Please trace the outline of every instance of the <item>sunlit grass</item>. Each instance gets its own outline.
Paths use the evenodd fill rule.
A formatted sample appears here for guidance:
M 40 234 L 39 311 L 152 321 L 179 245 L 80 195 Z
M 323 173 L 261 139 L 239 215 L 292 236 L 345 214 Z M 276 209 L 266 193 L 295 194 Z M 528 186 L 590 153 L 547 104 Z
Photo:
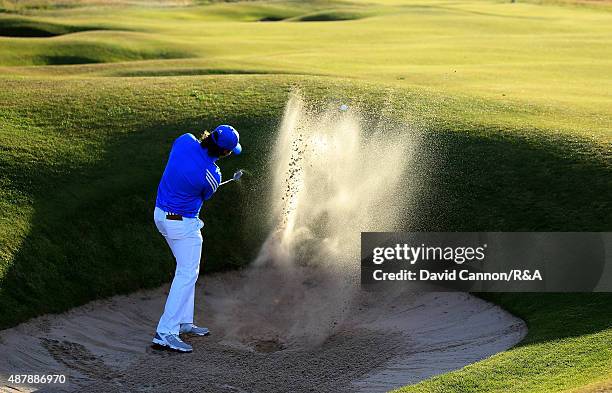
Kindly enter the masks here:
M 393 1 L 355 2 L 343 8 L 342 3 L 277 1 L 270 2 L 218 3 L 203 6 L 177 7 L 166 9 L 134 7 L 122 8 L 80 8 L 30 12 L 29 20 L 73 26 L 101 26 L 107 29 L 140 31 L 136 33 L 117 31 L 79 33 L 48 39 L 0 38 L 0 64 L 13 65 L 108 62 L 189 57 L 189 62 L 178 62 L 179 67 L 204 69 L 317 74 L 360 79 L 475 99 L 476 104 L 483 99 L 510 105 L 520 105 L 540 114 L 527 119 L 532 125 L 611 140 L 612 84 L 608 70 L 612 68 L 612 13 L 594 11 L 590 9 L 491 2 L 456 2 L 432 0 L 406 3 Z M 130 64 L 130 74 L 156 75 L 155 69 L 165 67 L 165 62 Z M 312 16 L 321 15 L 333 20 L 335 12 L 338 20 L 352 15 L 361 19 L 332 22 L 299 22 Z M 90 75 L 108 75 L 108 67 L 82 68 Z M 484 112 L 480 115 L 490 117 L 496 122 L 505 117 L 503 113 Z M 5 69 L 4 73 L 28 74 L 30 69 Z M 257 22 L 262 19 L 270 20 L 287 19 L 279 22 Z M 71 75 L 79 74 L 80 68 L 71 68 Z

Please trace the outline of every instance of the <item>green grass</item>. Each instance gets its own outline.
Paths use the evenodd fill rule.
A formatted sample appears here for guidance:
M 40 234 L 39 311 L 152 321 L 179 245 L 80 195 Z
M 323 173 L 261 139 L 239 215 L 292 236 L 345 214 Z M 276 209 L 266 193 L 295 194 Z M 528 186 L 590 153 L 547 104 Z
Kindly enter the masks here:
M 178 6 L 175 2 L 129 6 L 116 2 L 87 3 L 34 1 L 17 3 L 4 0 L 1 5 L 11 13 L 0 15 L 0 35 L 0 41 L 0 327 L 7 327 L 41 313 L 59 312 L 97 298 L 157 285 L 170 279 L 174 261 L 150 219 L 157 184 L 172 140 L 185 131 L 197 133 L 224 121 L 234 124 L 241 132 L 246 154 L 222 163 L 225 174 L 243 166 L 253 173 L 231 192 L 220 191 L 205 209 L 205 273 L 242 266 L 250 261 L 267 230 L 265 185 L 272 144 L 288 91 L 298 86 L 310 100 L 341 100 L 363 109 L 374 122 L 380 112 L 423 131 L 419 163 L 407 170 L 406 184 L 420 186 L 417 197 L 404 206 L 405 230 L 480 231 L 609 231 L 612 223 L 612 104 L 612 82 L 608 76 L 612 60 L 612 13 L 597 8 L 484 1 L 291 1 L 215 2 Z M 460 370 L 408 387 L 406 391 L 559 392 L 607 385 L 611 375 L 612 294 L 516 294 L 487 296 L 527 321 L 530 333 L 520 346 Z M 207 215 L 206 209 L 225 212 Z
M 81 62 L 117 61 L 191 56 L 190 65 L 199 68 L 264 70 L 269 69 L 355 78 L 451 95 L 518 105 L 547 115 L 530 117 L 529 124 L 537 127 L 559 129 L 612 141 L 609 123 L 612 85 L 607 71 L 612 65 L 610 50 L 612 14 L 590 9 L 517 3 L 430 0 L 406 3 L 391 1 L 342 3 L 279 1 L 267 2 L 219 3 L 203 6 L 152 8 L 132 7 L 78 8 L 44 11 L 29 11 L 29 17 L 45 23 L 51 22 L 68 26 L 101 25 L 108 29 L 136 31 L 141 33 L 112 32 L 71 34 L 49 40 L 8 38 L 0 39 L 0 65 L 23 66 L 45 63 L 43 54 L 60 52 L 50 60 L 59 63 L 72 44 L 75 53 L 91 42 L 102 55 L 85 55 Z M 309 15 L 327 15 L 328 19 L 341 19 L 346 12 L 370 17 L 339 22 L 297 22 Z M 87 68 L 88 73 L 104 74 L 107 67 Z M 140 69 L 157 68 L 160 64 L 146 62 L 139 65 Z M 4 71 L 19 74 L 32 72 L 29 67 Z M 294 20 L 278 22 L 257 22 L 265 18 Z

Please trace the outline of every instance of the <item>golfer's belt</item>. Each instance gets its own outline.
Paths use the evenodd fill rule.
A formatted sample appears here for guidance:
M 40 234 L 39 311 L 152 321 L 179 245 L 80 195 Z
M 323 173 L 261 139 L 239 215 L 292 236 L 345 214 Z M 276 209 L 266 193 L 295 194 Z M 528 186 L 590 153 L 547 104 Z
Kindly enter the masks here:
M 169 220 L 183 221 L 183 217 L 181 215 L 170 213 L 169 213 L 166 215 L 166 219 Z

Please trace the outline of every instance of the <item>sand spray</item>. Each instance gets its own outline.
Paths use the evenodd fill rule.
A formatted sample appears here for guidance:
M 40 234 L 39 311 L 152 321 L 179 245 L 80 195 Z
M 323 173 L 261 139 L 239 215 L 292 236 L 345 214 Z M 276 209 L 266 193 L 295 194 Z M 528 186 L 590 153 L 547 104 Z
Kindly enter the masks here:
M 276 224 L 250 267 L 245 270 L 242 288 L 233 288 L 218 316 L 228 330 L 227 337 L 245 344 L 266 342 L 277 343 L 279 347 L 318 345 L 337 330 L 345 319 L 359 286 L 360 235 L 361 231 L 390 231 L 399 229 L 402 204 L 410 190 L 405 184 L 404 173 L 418 144 L 417 133 L 382 116 L 373 124 L 361 115 L 358 108 L 339 107 L 337 103 L 309 106 L 298 92 L 294 92 L 287 103 L 272 159 L 271 174 L 273 201 L 270 211 Z

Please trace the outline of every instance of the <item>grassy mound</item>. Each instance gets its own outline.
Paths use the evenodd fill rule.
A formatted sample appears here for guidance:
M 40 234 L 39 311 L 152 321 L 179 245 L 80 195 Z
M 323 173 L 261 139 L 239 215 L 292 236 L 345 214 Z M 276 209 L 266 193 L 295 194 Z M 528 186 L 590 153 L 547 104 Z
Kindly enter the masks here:
M 91 26 L 76 26 L 39 21 L 34 19 L 19 17 L 0 17 L 0 36 L 19 37 L 50 37 L 72 33 L 82 31 L 102 29 L 101 27 Z
M 265 184 L 267 155 L 286 95 L 292 84 L 298 83 L 314 97 L 354 96 L 369 113 L 379 113 L 386 99 L 386 90 L 316 78 L 308 80 L 289 76 L 240 76 L 183 78 L 111 78 L 101 79 L 12 81 L 0 95 L 2 124 L 2 190 L 0 205 L 10 225 L 3 226 L 2 290 L 0 300 L 3 311 L 0 323 L 4 327 L 39 313 L 61 310 L 98 297 L 159 284 L 172 273 L 172 261 L 149 219 L 157 184 L 171 141 L 185 131 L 198 132 L 222 122 L 232 122 L 243 131 L 248 153 L 227 163 L 229 172 L 238 166 L 253 169 L 253 186 L 247 181 L 236 193 L 222 192 L 209 206 L 224 212 L 223 217 L 211 214 L 207 225 L 209 242 L 205 272 L 247 264 L 262 239 L 244 234 L 264 232 L 263 220 L 246 212 L 259 211 L 253 204 L 263 204 L 261 184 Z M 527 137 L 516 130 L 490 129 L 484 125 L 460 133 L 460 123 L 448 124 L 449 118 L 438 118 L 426 124 L 425 151 L 435 156 L 422 161 L 423 169 L 416 168 L 409 181 L 428 190 L 411 206 L 405 206 L 407 230 L 604 230 L 608 224 L 611 169 L 597 144 L 544 134 Z M 398 92 L 394 105 L 414 107 L 412 115 L 425 120 L 437 98 Z M 589 183 L 588 190 L 574 187 L 577 181 Z M 435 180 L 428 175 L 434 170 Z
M 288 20 L 292 21 L 313 22 L 322 21 L 320 22 L 331 21 L 338 21 L 355 20 L 364 18 L 370 15 L 369 14 L 361 11 L 339 10 L 325 10 L 295 17 Z
M 165 59 L 191 57 L 189 50 L 140 33 L 108 31 L 92 31 L 51 38 L 33 38 L 25 42 L 15 39 L 0 42 L 0 63 L 8 65 L 53 65 L 99 63 L 153 59 Z

